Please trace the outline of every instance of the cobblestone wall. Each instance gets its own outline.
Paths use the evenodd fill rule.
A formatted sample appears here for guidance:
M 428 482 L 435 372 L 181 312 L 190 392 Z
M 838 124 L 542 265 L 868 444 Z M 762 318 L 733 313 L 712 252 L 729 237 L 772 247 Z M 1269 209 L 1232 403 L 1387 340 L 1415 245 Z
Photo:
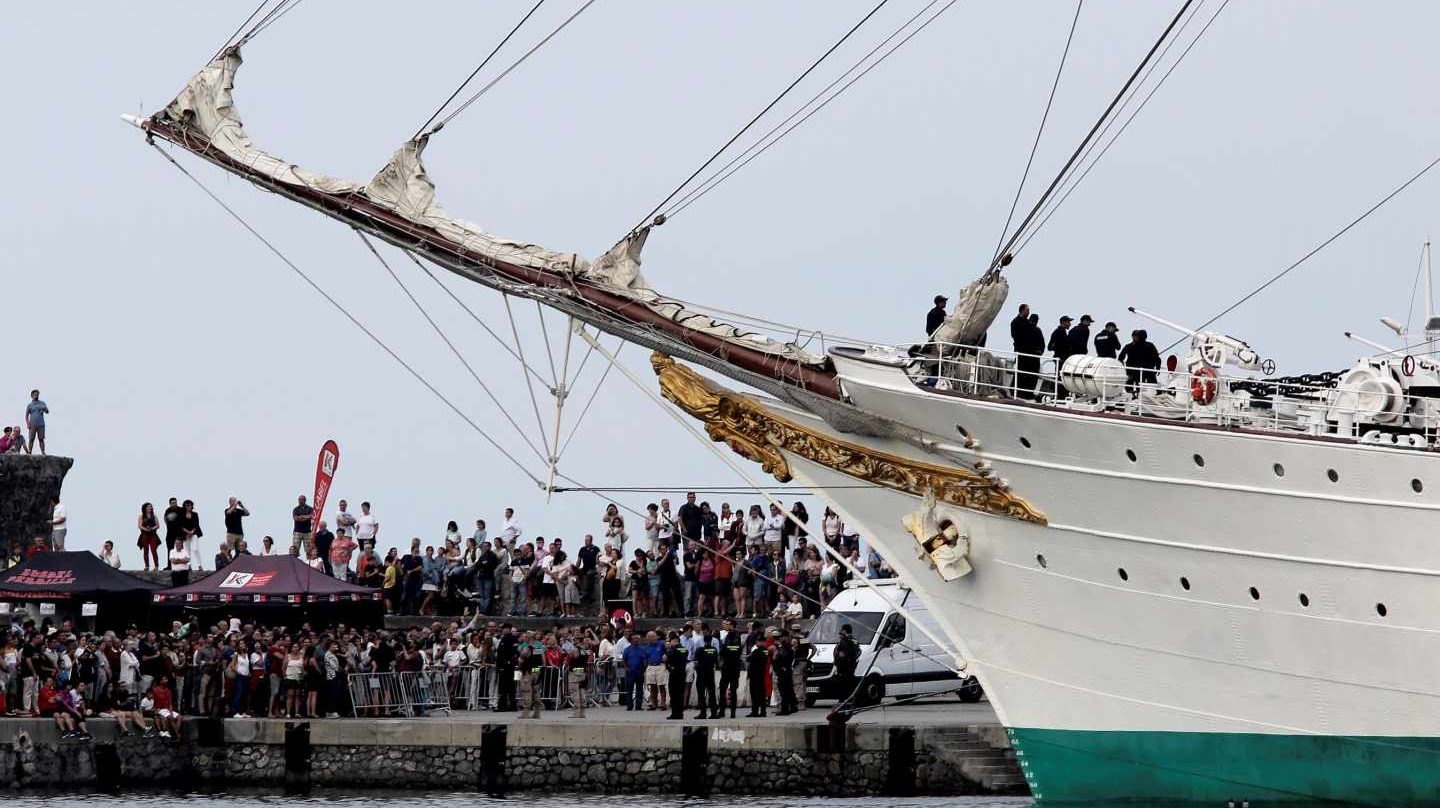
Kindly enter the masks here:
M 35 739 L 21 731 L 10 744 L 0 743 L 0 786 L 27 788 L 75 787 L 104 789 L 130 785 L 234 784 L 268 788 L 356 788 L 461 789 L 622 794 L 754 794 L 812 796 L 877 796 L 895 788 L 896 773 L 890 771 L 890 752 L 883 748 L 853 748 L 843 753 L 822 753 L 811 750 L 712 746 L 689 764 L 694 773 L 687 777 L 685 752 L 676 747 L 510 746 L 503 749 L 494 783 L 486 779 L 485 748 L 481 745 L 390 745 L 325 743 L 289 749 L 273 737 L 205 746 L 197 741 L 131 737 L 93 743 L 69 740 Z M 917 749 L 912 767 L 899 774 L 903 790 L 917 794 L 958 795 L 1004 791 L 980 782 L 958 762 Z

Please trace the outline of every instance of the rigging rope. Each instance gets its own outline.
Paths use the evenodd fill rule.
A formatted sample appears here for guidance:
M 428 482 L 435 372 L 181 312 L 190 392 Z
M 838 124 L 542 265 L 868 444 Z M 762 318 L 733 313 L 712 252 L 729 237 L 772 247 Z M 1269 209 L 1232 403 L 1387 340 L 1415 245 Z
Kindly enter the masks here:
M 707 179 L 678 199 L 674 201 L 664 213 L 667 219 L 673 216 L 672 212 L 684 207 L 691 198 L 701 193 L 705 186 L 763 144 L 772 135 L 798 116 L 857 69 L 866 61 L 912 24 L 940 0 L 930 1 L 833 81 L 814 95 L 802 105 L 756 140 L 753 144 L 712 173 Z
M 366 235 L 360 229 L 354 229 L 356 234 L 444 343 L 495 405 L 521 438 L 542 462 L 546 462 L 546 455 L 534 444 L 500 401 L 455 345 L 380 253 Z
M 523 346 L 518 335 L 518 331 L 510 302 L 510 294 L 501 293 L 504 302 L 519 360 L 522 366 L 527 364 L 524 358 Z M 529 376 L 524 376 L 525 386 L 530 399 L 542 441 L 548 445 L 549 440 L 544 428 L 533 385 Z
M 543 482 L 456 405 L 309 276 L 194 175 L 157 144 L 150 143 L 163 157 L 312 288 L 448 407 L 498 452 L 538 486 L 543 487 Z
M 1081 161 L 1088 160 L 1088 164 L 1077 175 L 1073 173 L 1062 185 L 1065 189 L 1033 227 L 1028 231 L 1023 239 L 1012 252 L 1018 256 L 1090 173 L 1168 79 L 1228 5 L 1231 0 L 1224 0 L 1205 24 L 1151 89 L 1136 108 L 1092 159 L 1088 154 Z M 1194 18 L 1193 14 L 1177 32 L 1177 38 Z M 1109 128 L 1109 124 L 1101 133 L 1102 138 Z M 1156 64 L 1164 59 L 1164 51 Z M 1129 104 L 1128 99 L 1122 107 Z
M 303 0 L 287 0 L 282 11 L 278 6 L 275 12 L 263 19 L 256 25 L 254 29 L 241 39 L 237 46 L 242 45 L 250 40 L 281 19 L 297 6 Z
M 960 0 L 950 0 L 925 21 L 858 74 L 852 78 L 822 102 L 767 143 L 734 167 L 717 174 L 706 180 L 698 190 L 690 192 L 683 204 L 677 202 L 665 216 L 670 217 L 678 214 L 696 202 L 763 153 L 771 148 L 863 78 L 932 23 L 940 16 L 956 4 Z M 856 66 L 869 57 L 868 53 Z M 907 22 L 899 31 L 911 23 Z
M 1015 211 L 1022 194 L 1042 137 L 1064 69 L 1083 6 L 1084 0 L 1077 0 L 1077 5 L 1057 69 L 1037 131 L 1010 209 L 997 242 L 995 253 L 992 257 L 992 263 L 999 258 L 999 252 L 1012 222 Z
M 1195 0 L 1184 0 L 1184 3 L 1119 91 L 1092 127 L 1028 214 L 994 258 L 990 267 L 992 271 L 1000 267 L 1002 260 L 1045 204 L 1116 107 L 1166 40 Z
M 607 365 L 596 383 L 579 415 L 573 423 L 570 431 L 561 444 L 559 449 L 556 453 L 557 457 L 563 456 L 569 444 L 578 432 L 580 427 L 610 372 L 611 366 Z M 622 337 L 616 349 L 614 354 L 618 357 L 625 344 Z M 577 371 L 575 379 L 579 378 L 579 371 Z M 593 346 L 589 352 L 593 352 Z
M 538 0 L 533 6 L 469 75 L 416 131 L 411 139 L 418 139 L 424 131 L 464 89 L 481 72 L 520 29 L 536 12 L 546 0 Z
M 543 384 L 544 380 L 534 368 L 524 362 L 523 358 L 481 318 L 423 263 L 409 249 L 403 250 L 409 259 L 438 286 L 488 334 L 495 340 L 497 344 L 514 358 L 521 362 L 527 373 L 535 379 Z
M 1344 235 L 1433 169 L 1436 165 L 1440 165 L 1440 157 L 1437 157 L 1335 233 L 1300 258 L 1230 305 L 1194 329 L 1196 332 L 1202 331 L 1224 316 L 1250 300 L 1284 277 Z M 1167 352 L 1185 340 L 1185 337 L 1176 341 L 1162 351 Z
M 637 232 L 717 159 L 747 131 L 785 97 L 792 90 L 842 45 L 890 1 L 881 0 L 874 7 L 784 89 L 757 114 L 728 140 L 698 168 L 658 204 L 631 231 Z
M 536 44 L 508 66 L 501 73 L 470 96 L 456 109 L 429 129 L 429 135 L 439 132 L 442 128 L 461 114 L 480 98 L 522 64 L 532 55 L 548 43 L 584 12 L 594 4 L 597 0 L 586 0 L 585 3 Z
M 251 13 L 232 33 L 210 59 L 212 62 L 221 57 L 231 46 L 236 39 L 256 17 L 272 0 L 262 0 Z
M 1412 285 L 1412 295 L 1407 310 L 1407 316 L 1403 338 L 1408 350 L 1410 326 L 1414 315 L 1414 305 L 1418 292 L 1420 278 L 1426 267 L 1426 261 L 1430 248 L 1430 243 L 1427 239 L 1422 248 L 1417 268 Z M 1433 304 L 1427 299 L 1427 309 Z

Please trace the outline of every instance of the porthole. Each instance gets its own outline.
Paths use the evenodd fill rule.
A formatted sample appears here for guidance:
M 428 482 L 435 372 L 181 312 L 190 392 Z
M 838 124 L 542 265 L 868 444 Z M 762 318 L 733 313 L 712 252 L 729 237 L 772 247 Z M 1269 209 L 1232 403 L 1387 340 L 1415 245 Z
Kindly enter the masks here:
M 1327 476 L 1330 482 L 1334 483 L 1338 482 L 1339 478 L 1338 472 L 1334 469 L 1328 469 L 1327 472 Z
M 1128 572 L 1123 568 L 1118 568 L 1117 573 L 1122 581 L 1128 581 Z
M 1413 491 L 1417 494 L 1423 492 L 1423 484 L 1421 480 L 1417 478 L 1412 479 L 1410 484 Z
M 1272 468 L 1274 473 L 1277 477 L 1285 477 L 1285 469 L 1283 465 L 1279 463 L 1275 463 Z
M 1183 590 L 1188 591 L 1191 589 L 1191 585 L 1187 577 L 1182 576 L 1179 580 L 1181 586 Z
M 1255 587 L 1249 587 L 1249 593 L 1252 600 L 1258 601 L 1260 598 L 1260 594 L 1259 590 Z
M 1137 455 L 1133 449 L 1126 449 L 1126 456 L 1130 462 L 1137 462 Z
M 1042 554 L 1037 554 L 1035 557 L 1037 564 L 1043 569 L 1048 568 L 1048 563 L 1046 557 Z
M 1199 454 L 1193 454 L 1193 460 L 1196 466 L 1203 468 L 1205 465 L 1205 461 L 1203 457 Z
M 1031 449 L 1031 443 L 1027 437 L 1021 436 L 1019 439 L 1020 444 L 1027 449 Z
M 964 438 L 969 438 L 969 434 L 965 427 L 962 425 L 957 424 L 956 427 L 957 432 Z
M 1298 595 L 1299 602 L 1302 607 L 1308 608 L 1310 604 L 1310 600 L 1308 595 L 1302 592 Z
M 1385 617 L 1388 612 L 1386 605 L 1383 603 L 1377 603 L 1375 607 L 1377 614 L 1381 617 Z

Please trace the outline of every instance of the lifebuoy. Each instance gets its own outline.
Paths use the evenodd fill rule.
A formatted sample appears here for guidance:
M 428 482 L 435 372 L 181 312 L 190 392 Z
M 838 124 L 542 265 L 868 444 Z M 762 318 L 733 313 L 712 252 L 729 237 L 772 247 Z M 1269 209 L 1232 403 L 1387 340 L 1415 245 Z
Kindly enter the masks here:
M 1413 355 L 1406 355 L 1402 361 L 1402 372 L 1406 377 L 1410 377 L 1414 375 L 1415 367 L 1416 364 Z
M 1192 376 L 1192 382 L 1191 391 L 1193 400 L 1200 405 L 1210 405 L 1214 400 L 1217 393 L 1217 375 L 1214 369 L 1207 366 L 1201 366 Z

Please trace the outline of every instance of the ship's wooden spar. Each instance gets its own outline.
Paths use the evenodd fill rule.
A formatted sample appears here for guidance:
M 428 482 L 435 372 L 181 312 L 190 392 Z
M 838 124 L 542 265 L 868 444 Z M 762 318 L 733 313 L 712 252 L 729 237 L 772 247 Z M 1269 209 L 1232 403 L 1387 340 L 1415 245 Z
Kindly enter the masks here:
M 672 320 L 642 304 L 607 291 L 581 279 L 472 253 L 429 228 L 410 222 L 357 193 L 331 194 L 308 187 L 281 183 L 232 158 L 202 138 L 158 116 L 142 122 L 142 129 L 266 190 L 277 193 L 403 249 L 414 251 L 464 278 L 494 287 L 519 286 L 548 292 L 540 298 L 602 331 L 695 361 L 742 382 L 779 394 L 802 391 L 839 401 L 841 395 L 831 365 L 813 366 L 737 344 Z

